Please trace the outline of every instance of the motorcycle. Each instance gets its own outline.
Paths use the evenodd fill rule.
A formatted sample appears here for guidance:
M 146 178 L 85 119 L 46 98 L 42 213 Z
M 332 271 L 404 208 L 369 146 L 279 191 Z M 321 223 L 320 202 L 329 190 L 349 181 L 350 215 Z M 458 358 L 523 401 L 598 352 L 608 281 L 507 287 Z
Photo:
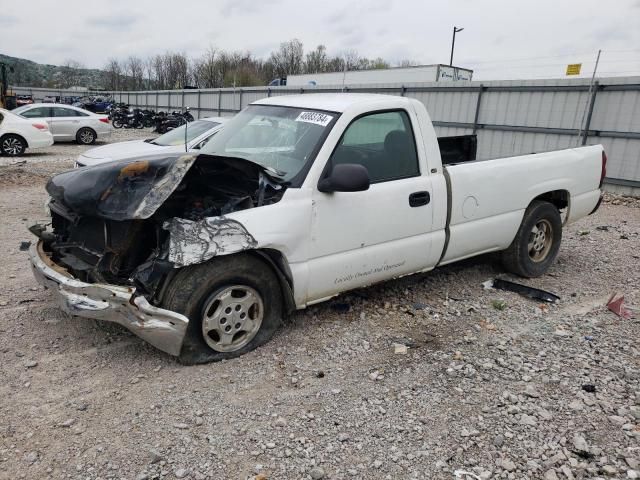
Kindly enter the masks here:
M 194 120 L 194 118 L 191 114 L 188 107 L 185 112 L 177 112 L 175 111 L 168 115 L 162 112 L 155 116 L 155 127 L 154 131 L 162 134 Z
M 140 129 L 144 128 L 144 115 L 140 109 L 129 109 L 128 111 L 124 112 L 120 110 L 115 113 L 112 122 L 112 126 L 117 129 L 122 128 L 131 128 Z

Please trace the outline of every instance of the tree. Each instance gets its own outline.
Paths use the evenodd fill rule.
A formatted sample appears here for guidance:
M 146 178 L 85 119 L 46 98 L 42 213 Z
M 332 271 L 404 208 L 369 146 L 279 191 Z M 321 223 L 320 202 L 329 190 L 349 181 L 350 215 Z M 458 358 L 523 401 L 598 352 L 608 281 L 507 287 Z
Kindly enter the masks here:
M 85 67 L 79 62 L 74 60 L 68 59 L 63 64 L 61 67 L 61 74 L 59 79 L 60 87 L 63 88 L 67 88 L 77 86 L 81 77 L 79 70 Z
M 293 39 L 280 44 L 280 48 L 276 51 L 271 53 L 270 60 L 277 76 L 283 77 L 290 75 L 302 73 L 304 52 L 303 45 L 301 41 L 297 39 Z
M 144 70 L 144 62 L 141 58 L 132 55 L 128 57 L 127 61 L 125 63 L 125 71 L 127 78 L 126 78 L 129 89 L 134 90 L 139 90 L 143 88 Z
M 122 67 L 116 58 L 110 58 L 107 63 L 104 69 L 105 74 L 104 78 L 104 82 L 107 89 L 112 90 L 119 90 L 122 88 L 121 85 Z
M 304 73 L 319 73 L 326 72 L 329 64 L 328 57 L 326 51 L 326 47 L 323 45 L 318 45 L 315 50 L 307 53 L 304 66 Z

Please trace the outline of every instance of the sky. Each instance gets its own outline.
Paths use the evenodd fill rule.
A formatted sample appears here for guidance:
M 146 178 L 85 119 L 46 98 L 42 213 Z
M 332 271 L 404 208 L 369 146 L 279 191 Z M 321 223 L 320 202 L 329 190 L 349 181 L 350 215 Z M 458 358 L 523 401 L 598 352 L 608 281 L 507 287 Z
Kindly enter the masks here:
M 295 0 L 114 0 L 22 0 L 18 2 L 5 1 L 0 11 L 0 53 L 44 63 L 61 64 L 70 59 L 92 68 L 102 68 L 110 57 L 123 59 L 130 55 L 145 57 L 168 51 L 181 51 L 195 58 L 212 46 L 220 49 L 249 51 L 263 59 L 283 41 L 298 37 L 308 51 L 323 43 L 331 55 L 353 50 L 366 57 L 382 57 L 392 63 L 407 59 L 426 64 L 449 62 L 453 25 L 464 28 L 456 37 L 454 65 L 474 69 L 474 79 L 479 80 L 563 77 L 568 63 L 582 63 L 582 76 L 591 76 L 598 50 L 603 50 L 597 76 L 640 75 L 640 0 L 437 0 L 327 0 L 317 1 Z

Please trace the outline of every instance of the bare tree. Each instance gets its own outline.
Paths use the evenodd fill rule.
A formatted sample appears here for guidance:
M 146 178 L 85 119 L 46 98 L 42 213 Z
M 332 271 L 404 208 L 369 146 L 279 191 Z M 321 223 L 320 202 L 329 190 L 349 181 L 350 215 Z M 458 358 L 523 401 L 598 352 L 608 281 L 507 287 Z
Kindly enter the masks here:
M 410 67 L 419 65 L 419 63 L 413 60 L 405 59 L 400 61 L 397 64 L 398 67 Z
M 68 88 L 73 86 L 77 86 L 81 77 L 79 70 L 85 67 L 79 62 L 71 59 L 67 59 L 61 67 L 60 84 L 59 86 L 63 88 Z
M 132 90 L 137 90 L 142 89 L 144 76 L 144 61 L 139 57 L 131 55 L 133 56 L 129 56 L 125 63 L 125 71 L 127 76 L 127 80 L 128 88 Z
M 315 50 L 307 53 L 304 66 L 304 73 L 319 73 L 326 72 L 329 64 L 328 57 L 326 51 L 326 47 L 323 45 L 318 45 Z
M 114 58 L 110 58 L 107 63 L 104 69 L 105 73 L 105 80 L 104 80 L 106 88 L 110 90 L 118 90 L 122 89 L 121 84 L 122 68 L 118 60 Z
M 302 73 L 303 67 L 303 55 L 304 57 L 303 45 L 301 41 L 297 39 L 293 39 L 282 43 L 277 51 L 271 53 L 270 60 L 272 62 L 276 75 L 283 77 L 289 75 Z

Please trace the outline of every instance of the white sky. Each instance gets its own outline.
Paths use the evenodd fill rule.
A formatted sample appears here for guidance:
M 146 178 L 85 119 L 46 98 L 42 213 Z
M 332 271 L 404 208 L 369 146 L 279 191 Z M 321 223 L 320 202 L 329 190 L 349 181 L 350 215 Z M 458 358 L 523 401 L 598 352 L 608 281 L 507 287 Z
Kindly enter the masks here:
M 598 48 L 603 50 L 598 76 L 640 74 L 640 0 L 444 0 L 321 0 L 171 0 L 22 0 L 18 2 L 4 1 L 0 13 L 0 53 L 29 59 L 42 63 L 61 64 L 67 59 L 77 60 L 89 67 L 102 68 L 109 57 L 124 58 L 132 54 L 144 57 L 169 50 L 186 52 L 189 56 L 199 56 L 210 46 L 228 50 L 248 50 L 264 58 L 283 41 L 299 37 L 308 51 L 321 43 L 326 45 L 330 55 L 354 48 L 363 56 L 374 57 L 381 56 L 392 63 L 407 58 L 424 64 L 449 62 L 452 25 L 462 26 L 465 30 L 457 35 L 454 65 L 475 69 L 474 80 L 562 77 L 567 63 L 583 63 L 583 76 L 591 74 Z

